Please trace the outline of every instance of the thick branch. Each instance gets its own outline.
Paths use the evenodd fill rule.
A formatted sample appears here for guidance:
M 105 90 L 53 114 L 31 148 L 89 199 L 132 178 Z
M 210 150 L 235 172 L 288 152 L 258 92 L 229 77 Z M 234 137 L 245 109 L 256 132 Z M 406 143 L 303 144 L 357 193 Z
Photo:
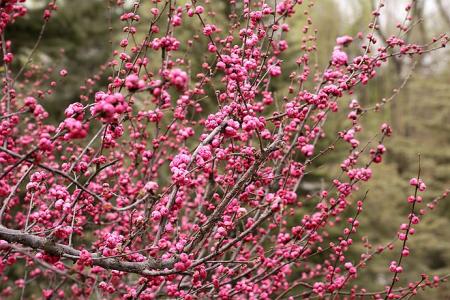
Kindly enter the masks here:
M 176 271 L 169 270 L 175 262 L 175 258 L 163 261 L 159 259 L 153 259 L 151 258 L 143 262 L 133 262 L 123 261 L 116 258 L 112 258 L 102 257 L 95 253 L 91 253 L 93 260 L 93 265 L 99 266 L 107 269 L 139 274 L 144 275 L 164 275 L 174 273 Z M 55 243 L 46 238 L 30 234 L 0 226 L 0 238 L 11 243 L 18 243 L 38 250 L 42 250 L 52 255 L 63 257 L 67 257 L 71 259 L 76 259 L 80 256 L 80 251 L 66 245 Z M 161 270 L 159 271 L 150 271 L 153 270 Z
M 273 142 L 262 152 L 260 156 L 248 170 L 244 174 L 234 186 L 231 191 L 227 194 L 218 206 L 214 211 L 209 217 L 207 222 L 200 230 L 198 234 L 194 239 L 188 246 L 186 252 L 191 252 L 196 245 L 201 245 L 201 243 L 206 236 L 214 226 L 216 222 L 215 222 L 223 213 L 228 205 L 234 198 L 238 194 L 246 187 L 251 179 L 256 173 L 258 169 L 265 161 L 272 152 L 279 147 L 280 139 L 278 138 Z

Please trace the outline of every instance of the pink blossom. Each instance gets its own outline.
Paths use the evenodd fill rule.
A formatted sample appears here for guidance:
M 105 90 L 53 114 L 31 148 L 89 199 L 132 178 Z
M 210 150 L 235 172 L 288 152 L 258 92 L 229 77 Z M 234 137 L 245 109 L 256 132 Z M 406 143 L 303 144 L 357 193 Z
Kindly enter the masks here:
M 61 77 L 66 77 L 68 75 L 68 71 L 65 69 L 61 69 L 59 73 Z
M 145 82 L 136 75 L 134 74 L 130 74 L 132 75 L 128 75 L 125 80 L 125 85 L 130 92 L 135 91 L 141 89 L 143 89 L 145 86 Z
M 337 66 L 346 65 L 348 61 L 348 57 L 346 53 L 342 51 L 340 47 L 335 47 L 332 54 L 332 63 Z
M 208 24 L 204 26 L 203 30 L 203 34 L 207 36 L 211 35 L 213 33 L 217 30 L 216 26 L 211 24 Z
M 0 5 L 0 33 L 4 34 L 3 47 L 2 98 L 0 106 L 0 225 L 0 271 L 4 288 L 0 293 L 0 298 L 17 298 L 26 286 L 26 297 L 40 298 L 28 284 L 46 287 L 50 278 L 52 289 L 43 289 L 41 298 L 82 299 L 88 297 L 127 299 L 257 299 L 290 298 L 376 297 L 399 298 L 440 285 L 444 278 L 413 274 L 406 261 L 415 250 L 410 242 L 429 222 L 417 227 L 448 193 L 434 199 L 422 194 L 427 188 L 420 176 L 411 179 L 408 195 L 387 195 L 402 204 L 390 206 L 391 213 L 399 215 L 397 244 L 373 245 L 365 239 L 370 209 L 379 209 L 385 190 L 378 179 L 369 190 L 367 183 L 376 175 L 390 179 L 389 169 L 377 167 L 391 153 L 386 140 L 394 133 L 388 124 L 381 124 L 379 132 L 373 132 L 373 112 L 384 109 L 391 98 L 370 100 L 366 85 L 384 75 L 393 59 L 401 65 L 446 45 L 450 39 L 443 34 L 419 44 L 407 41 L 402 34 L 386 38 L 369 29 L 356 35 L 360 46 L 345 52 L 354 39 L 347 35 L 338 37 L 330 50 L 317 40 L 316 28 L 321 20 L 312 1 L 294 0 L 261 1 L 229 1 L 229 13 L 220 13 L 215 1 L 152 1 L 132 4 L 118 0 L 97 15 L 113 26 L 113 51 L 104 64 L 79 68 L 94 71 L 73 88 L 74 80 L 57 80 L 68 75 L 59 58 L 39 46 L 39 50 L 46 59 L 14 64 L 17 39 L 7 39 L 28 9 L 23 0 L 7 0 Z M 389 251 L 397 259 L 378 271 L 388 285 L 379 287 L 380 296 L 367 291 L 367 273 L 358 271 L 374 257 Z M 44 28 L 56 9 L 63 15 L 68 5 L 51 0 L 43 6 Z M 396 31 L 414 31 L 415 15 L 409 13 Z M 60 97 L 65 88 L 80 90 L 75 97 Z M 330 64 L 317 59 L 318 54 L 332 51 Z M 54 114 L 54 107 L 70 100 L 63 114 Z M 371 13 L 377 20 L 385 10 L 378 9 Z M 90 55 L 89 49 L 76 49 L 83 56 Z M 88 34 L 86 38 L 98 42 L 102 40 Z M 414 165 L 404 167 L 405 175 Z M 362 256 L 354 255 L 362 247 Z M 431 177 L 431 170 L 422 173 Z
M 346 35 L 339 37 L 336 39 L 336 44 L 340 46 L 346 46 L 350 44 L 353 40 L 354 39 L 350 36 Z

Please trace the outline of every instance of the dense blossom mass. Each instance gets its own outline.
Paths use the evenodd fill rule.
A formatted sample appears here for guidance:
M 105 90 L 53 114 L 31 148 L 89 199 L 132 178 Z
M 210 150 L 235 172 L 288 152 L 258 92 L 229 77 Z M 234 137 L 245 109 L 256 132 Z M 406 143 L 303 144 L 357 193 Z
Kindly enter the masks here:
M 388 124 L 380 124 L 372 143 L 358 139 L 362 128 L 361 119 L 381 109 L 385 102 L 369 108 L 362 106 L 354 94 L 356 88 L 365 86 L 392 57 L 407 60 L 446 46 L 449 37 L 441 35 L 423 45 L 407 42 L 404 33 L 412 29 L 411 9 L 414 2 L 405 8 L 405 21 L 399 25 L 399 34 L 381 41 L 375 32 L 379 16 L 383 13 L 383 1 L 378 2 L 368 32 L 337 37 L 327 67 L 321 71 L 315 68 L 312 57 L 317 49 L 313 21 L 309 14 L 314 8 L 314 1 L 290 0 L 268 1 L 229 1 L 230 12 L 228 24 L 215 23 L 213 1 L 190 1 L 152 0 L 149 7 L 140 1 L 108 1 L 122 12 L 123 34 L 114 46 L 112 57 L 101 69 L 109 83 L 102 89 L 85 94 L 68 106 L 58 124 L 52 124 L 42 102 L 61 80 L 72 74 L 61 66 L 44 70 L 26 64 L 18 71 L 14 66 L 14 46 L 8 39 L 8 28 L 28 12 L 24 0 L 3 0 L 0 6 L 0 30 L 3 53 L 2 94 L 0 110 L 0 273 L 9 286 L 0 292 L 2 298 L 16 297 L 16 286 L 24 288 L 30 278 L 44 282 L 62 282 L 57 288 L 43 288 L 43 299 L 87 299 L 96 294 L 101 298 L 128 299 L 294 299 L 294 295 L 303 298 L 352 299 L 366 295 L 378 299 L 404 299 L 416 294 L 419 289 L 437 287 L 444 279 L 423 274 L 415 281 L 401 287 L 398 281 L 405 269 L 403 262 L 414 250 L 408 247 L 408 239 L 428 210 L 421 195 L 427 189 L 419 174 L 410 181 L 412 193 L 404 199 L 411 209 L 397 233 L 398 248 L 390 244 L 362 254 L 359 260 L 351 260 L 347 254 L 358 231 L 365 201 L 370 201 L 370 191 L 364 195 L 364 182 L 371 180 L 373 164 L 381 163 L 388 152 L 383 141 L 394 133 Z M 302 189 L 303 179 L 314 171 L 315 162 L 333 151 L 337 143 L 348 147 L 348 155 L 341 158 L 340 175 L 325 183 L 319 191 L 307 192 Z M 372 257 L 389 250 L 398 251 L 400 257 L 385 268 L 391 280 L 377 292 L 370 292 L 354 283 Z M 274 90 L 277 78 L 284 74 L 286 59 L 295 60 L 298 69 L 290 75 L 291 82 L 288 90 Z M 346 123 L 338 133 L 325 129 L 326 121 L 339 115 L 346 116 Z M 288 20 L 302 12 L 307 20 L 302 33 L 291 30 Z M 47 5 L 43 13 L 43 24 L 50 22 L 59 9 L 55 0 Z M 199 28 L 186 40 L 179 37 L 188 21 Z M 42 70 L 50 80 L 31 85 L 29 81 Z M 186 51 L 207 53 L 202 61 L 191 61 Z M 286 38 L 289 34 L 302 36 L 300 44 L 289 44 Z M 26 279 L 14 279 L 13 270 L 27 269 Z M 330 135 L 335 141 L 328 146 L 318 143 Z M 284 55 L 288 48 L 297 48 L 296 57 Z M 145 33 L 139 30 L 141 22 L 147 27 Z

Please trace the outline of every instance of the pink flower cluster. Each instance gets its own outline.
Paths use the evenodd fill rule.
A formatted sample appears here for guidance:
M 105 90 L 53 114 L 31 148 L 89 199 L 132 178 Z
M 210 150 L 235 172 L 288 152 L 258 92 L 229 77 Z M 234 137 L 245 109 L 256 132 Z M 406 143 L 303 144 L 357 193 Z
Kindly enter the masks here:
M 174 157 L 170 164 L 170 169 L 172 173 L 172 180 L 178 184 L 181 185 L 186 185 L 190 183 L 190 180 L 188 174 L 189 173 L 187 168 L 191 161 L 191 156 L 187 154 L 181 153 Z
M 242 127 L 242 129 L 248 132 L 254 131 L 255 130 L 262 131 L 265 127 L 265 122 L 264 118 L 260 117 L 260 118 L 249 116 L 251 115 L 248 115 L 243 118 Z
M 95 96 L 95 104 L 91 110 L 92 115 L 97 117 L 105 123 L 111 123 L 119 121 L 119 117 L 129 109 L 128 103 L 125 100 L 124 96 L 120 93 L 116 93 L 110 94 L 102 92 L 98 92 Z
M 167 77 L 170 83 L 178 89 L 181 90 L 185 90 L 187 86 L 188 82 L 188 77 L 186 72 L 178 68 L 175 68 L 168 73 Z
M 131 92 L 141 89 L 145 88 L 145 84 L 144 80 L 140 79 L 136 74 L 130 74 L 132 75 L 128 75 L 125 79 L 125 85 L 127 89 Z
M 416 25 L 412 13 L 399 28 L 400 33 L 381 42 L 382 36 L 374 36 L 382 4 L 373 13 L 374 20 L 368 34 L 358 33 L 358 45 L 352 45 L 353 36 L 340 36 L 332 49 L 319 49 L 316 36 L 316 15 L 311 1 L 293 0 L 266 1 L 227 1 L 227 15 L 219 14 L 213 1 L 156 1 L 128 4 L 125 0 L 109 2 L 111 12 L 123 12 L 117 17 L 108 13 L 114 35 L 116 26 L 122 27 L 114 41 L 112 57 L 82 84 L 78 101 L 69 105 L 55 127 L 43 106 L 66 80 L 68 73 L 52 56 L 46 66 L 19 61 L 11 40 L 3 40 L 2 96 L 0 107 L 0 269 L 4 286 L 0 298 L 38 297 L 32 293 L 39 287 L 43 298 L 84 299 L 95 297 L 117 299 L 243 299 L 369 297 L 394 299 L 408 298 L 419 289 L 437 286 L 445 279 L 423 275 L 422 280 L 401 285 L 399 278 L 407 267 L 402 261 L 414 251 L 409 241 L 418 229 L 417 225 L 438 202 L 439 198 L 429 202 L 420 193 L 428 188 L 419 175 L 409 181 L 414 190 L 403 202 L 411 209 L 395 234 L 401 247 L 399 260 L 393 261 L 384 272 L 393 278 L 377 295 L 366 290 L 356 279 L 368 274 L 361 268 L 370 264 L 373 256 L 395 248 L 391 244 L 378 248 L 365 239 L 363 206 L 371 191 L 362 198 L 367 183 L 387 153 L 384 140 L 394 133 L 388 124 L 381 124 L 381 132 L 372 132 L 363 125 L 374 121 L 361 120 L 384 108 L 388 101 L 369 106 L 369 98 L 359 103 L 354 94 L 364 95 L 365 84 L 386 71 L 385 66 L 394 56 L 397 62 L 433 51 L 448 44 L 448 36 L 441 35 L 422 45 L 410 43 L 402 36 Z M 27 11 L 22 0 L 7 0 L 0 4 L 0 34 Z M 67 8 L 67 3 L 50 0 L 43 12 L 44 24 L 51 21 L 53 10 Z M 330 63 L 316 62 L 317 53 L 332 50 Z M 301 24 L 300 30 L 291 30 L 290 24 Z M 365 247 L 362 255 L 355 255 L 355 250 Z M 379 140 L 373 147 L 370 142 L 375 135 Z M 293 23 L 293 16 L 305 13 Z
M 48 114 L 45 110 L 42 105 L 38 104 L 36 99 L 33 97 L 26 97 L 24 103 L 25 106 L 28 107 L 33 114 L 37 119 L 42 120 L 48 118 L 49 115 Z
M 422 179 L 414 178 L 412 178 L 409 182 L 411 186 L 415 186 L 417 187 L 419 191 L 425 191 L 426 187 L 426 186 Z
M 368 181 L 372 176 L 372 170 L 369 168 L 360 168 L 356 169 L 352 169 L 347 172 L 348 175 L 351 180 L 357 180 Z

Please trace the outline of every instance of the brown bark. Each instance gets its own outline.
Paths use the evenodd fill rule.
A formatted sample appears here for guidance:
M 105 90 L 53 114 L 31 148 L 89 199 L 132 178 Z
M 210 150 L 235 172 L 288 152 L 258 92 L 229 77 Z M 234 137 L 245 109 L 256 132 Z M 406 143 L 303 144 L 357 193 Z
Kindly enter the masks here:
M 175 273 L 175 271 L 169 269 L 173 267 L 175 259 L 164 261 L 157 259 L 149 259 L 143 262 L 132 262 L 121 260 L 117 258 L 100 257 L 99 254 L 91 253 L 93 260 L 93 265 L 99 266 L 108 269 L 115 270 L 144 275 L 161 275 Z M 19 243 L 34 249 L 42 250 L 54 256 L 65 257 L 76 260 L 80 256 L 80 251 L 66 245 L 55 243 L 46 238 L 27 233 L 17 230 L 9 229 L 0 225 L 0 239 L 13 243 Z M 160 270 L 158 271 L 150 271 L 152 270 Z

